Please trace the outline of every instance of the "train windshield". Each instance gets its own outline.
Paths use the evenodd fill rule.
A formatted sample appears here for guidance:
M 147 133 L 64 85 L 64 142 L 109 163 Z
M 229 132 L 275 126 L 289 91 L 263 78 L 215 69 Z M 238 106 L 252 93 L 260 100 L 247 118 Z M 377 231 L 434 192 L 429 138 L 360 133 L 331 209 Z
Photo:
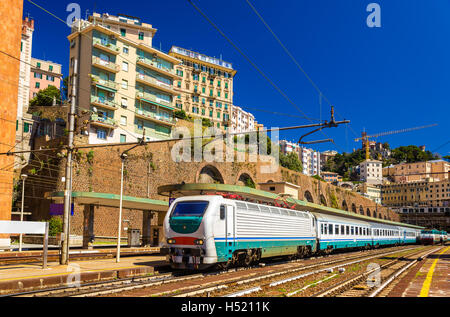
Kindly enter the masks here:
M 177 203 L 172 212 L 171 217 L 202 217 L 205 211 L 209 204 L 209 202 L 207 201 L 183 201 Z

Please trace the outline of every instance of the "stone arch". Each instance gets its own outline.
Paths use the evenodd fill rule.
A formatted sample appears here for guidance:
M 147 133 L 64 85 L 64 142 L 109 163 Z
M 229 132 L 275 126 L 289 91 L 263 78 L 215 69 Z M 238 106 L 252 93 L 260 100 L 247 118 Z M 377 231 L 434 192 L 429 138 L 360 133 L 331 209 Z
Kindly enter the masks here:
M 242 173 L 239 177 L 236 183 L 237 185 L 250 187 L 252 188 L 256 188 L 256 184 L 255 183 L 251 177 L 248 173 Z
M 362 215 L 364 215 L 364 210 L 361 204 L 359 208 L 359 213 Z
M 377 218 L 377 211 L 373 211 L 373 217 L 376 218 Z
M 379 217 L 381 219 L 383 219 L 383 217 L 380 212 Z
M 366 215 L 370 217 L 371 216 L 371 212 L 369 208 L 367 208 L 366 213 Z
M 306 190 L 304 194 L 304 200 L 308 201 L 309 202 L 314 203 L 313 197 L 311 193 L 307 190 Z
M 356 207 L 356 206 L 353 202 L 352 205 L 352 212 L 356 213 L 357 212 Z
M 215 166 L 211 165 L 206 165 L 199 171 L 197 179 L 197 183 L 207 183 L 224 184 L 224 180 L 222 175 L 218 169 Z
M 384 220 L 387 220 L 387 218 L 385 214 L 384 216 Z
M 326 206 L 328 206 L 327 201 L 324 195 L 322 194 L 320 194 L 320 204 Z
M 348 211 L 348 206 L 345 200 L 343 200 L 342 205 L 342 209 Z

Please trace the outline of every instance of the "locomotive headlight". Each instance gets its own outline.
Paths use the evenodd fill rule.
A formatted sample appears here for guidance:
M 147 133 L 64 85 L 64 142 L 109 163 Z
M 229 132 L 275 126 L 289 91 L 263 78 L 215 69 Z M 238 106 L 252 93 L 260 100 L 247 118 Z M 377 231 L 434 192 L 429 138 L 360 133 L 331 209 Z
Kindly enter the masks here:
M 176 242 L 176 240 L 174 239 L 167 239 L 167 243 L 170 244 L 175 244 Z
M 194 244 L 199 245 L 203 245 L 204 244 L 204 240 L 202 239 L 196 239 L 198 240 L 194 240 Z

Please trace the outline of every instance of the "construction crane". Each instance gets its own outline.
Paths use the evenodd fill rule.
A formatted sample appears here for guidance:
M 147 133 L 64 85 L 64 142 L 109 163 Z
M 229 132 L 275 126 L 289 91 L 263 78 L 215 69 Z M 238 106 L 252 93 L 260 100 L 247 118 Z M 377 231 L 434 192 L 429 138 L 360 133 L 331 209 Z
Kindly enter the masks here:
M 408 132 L 421 129 L 437 126 L 437 124 L 432 124 L 430 125 L 423 126 L 417 127 L 404 129 L 392 131 L 377 133 L 378 134 L 369 135 L 368 136 L 366 132 L 362 132 L 362 136 L 359 138 L 355 138 L 354 141 L 357 142 L 361 140 L 362 140 L 362 144 L 365 148 L 366 156 L 366 160 L 370 160 L 370 153 L 369 138 L 375 138 L 377 137 L 389 135 L 401 133 Z

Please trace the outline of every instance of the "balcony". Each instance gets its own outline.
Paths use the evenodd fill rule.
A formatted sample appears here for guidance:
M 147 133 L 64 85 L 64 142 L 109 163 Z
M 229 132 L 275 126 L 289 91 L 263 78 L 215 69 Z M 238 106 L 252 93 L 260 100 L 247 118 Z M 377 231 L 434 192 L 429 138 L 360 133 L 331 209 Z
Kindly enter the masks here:
M 138 92 L 140 91 L 136 92 L 136 98 L 145 102 L 162 106 L 169 109 L 174 110 L 172 103 L 160 98 L 156 97 L 155 95 L 143 92 Z
M 105 87 L 110 89 L 117 90 L 117 86 L 118 84 L 112 81 L 102 79 L 98 76 L 94 75 L 91 75 L 91 79 L 92 85 L 95 85 L 100 87 L 101 88 L 105 88 Z
M 107 100 L 106 98 L 102 98 L 98 96 L 91 96 L 91 104 L 97 106 L 108 109 L 113 110 L 117 110 L 118 108 L 118 104 L 117 104 L 113 101 Z
M 120 52 L 120 48 L 115 45 L 106 41 L 102 41 L 102 40 L 98 38 L 94 38 L 93 41 L 93 46 L 97 48 L 105 51 L 111 54 L 118 55 Z
M 103 60 L 96 56 L 93 56 L 92 59 L 92 64 L 95 66 L 110 72 L 116 73 L 120 71 L 120 66 L 116 64 L 109 61 Z
M 177 76 L 175 70 L 163 67 L 157 64 L 157 63 L 145 58 L 141 57 L 137 57 L 137 61 L 135 62 L 140 65 L 156 71 L 161 72 L 161 70 L 164 74 L 169 76 L 173 78 L 178 78 L 178 74 Z
M 162 82 L 150 76 L 144 74 L 138 73 L 136 73 L 136 81 L 137 81 L 152 87 L 174 95 L 178 95 L 178 93 L 174 90 L 172 85 Z
M 135 115 L 136 117 L 155 122 L 160 123 L 171 126 L 174 126 L 177 122 L 175 118 L 170 118 L 164 117 L 154 113 L 141 110 L 142 109 L 136 109 L 135 111 Z
M 91 122 L 91 124 L 106 128 L 111 129 L 113 129 L 117 127 L 118 126 L 116 120 L 113 119 L 108 117 L 101 117 L 97 115 L 99 114 L 92 114 L 90 118 Z

